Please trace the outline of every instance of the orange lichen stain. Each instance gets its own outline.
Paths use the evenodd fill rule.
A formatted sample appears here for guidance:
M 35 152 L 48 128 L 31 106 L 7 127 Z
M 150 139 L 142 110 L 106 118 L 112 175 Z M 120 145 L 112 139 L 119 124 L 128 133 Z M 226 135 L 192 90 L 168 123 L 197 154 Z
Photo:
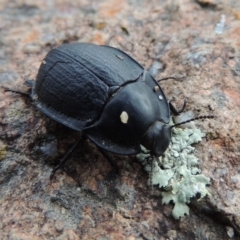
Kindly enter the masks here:
M 41 240 L 41 238 L 37 236 L 34 236 L 28 233 L 26 233 L 22 230 L 18 229 L 13 229 L 12 227 L 11 232 L 11 238 L 14 239 L 18 239 L 33 240 Z
M 91 215 L 92 213 L 92 208 L 90 206 L 86 206 L 82 208 L 84 209 L 83 210 L 84 214 L 86 214 Z
M 101 22 L 97 23 L 94 25 L 95 29 L 101 30 L 105 28 L 107 24 L 106 22 Z
M 92 178 L 89 182 L 89 188 L 92 190 L 90 191 L 97 192 L 98 190 L 98 184 L 96 179 Z
M 214 148 L 216 152 L 217 151 L 221 151 L 219 150 L 223 149 L 224 145 L 224 139 L 215 139 L 213 143 L 211 144 L 211 148 Z
M 27 44 L 25 43 L 31 43 L 35 41 L 39 38 L 39 31 L 35 30 L 32 31 L 28 34 L 26 36 L 23 40 L 23 43 Z
M 232 13 L 234 16 L 236 20 L 240 20 L 240 13 L 234 9 L 231 9 Z
M 236 46 L 240 47 L 240 29 L 239 22 L 235 21 L 239 24 L 234 24 L 236 25 L 232 26 L 232 29 L 226 32 L 226 37 L 227 35 L 228 39 L 231 39 L 231 44 L 235 44 Z
M 224 92 L 227 97 L 238 105 L 240 105 L 240 93 L 236 91 L 229 89 L 225 90 Z
M 232 31 L 232 34 L 236 35 L 234 36 L 239 36 L 240 34 L 240 26 L 236 26 Z
M 123 8 L 123 6 L 125 2 L 124 0 L 109 0 L 111 1 L 106 1 L 100 5 L 100 15 L 102 15 L 104 17 L 108 18 L 112 18 L 116 16 L 116 14 L 118 14 Z
M 110 233 L 109 237 L 108 235 L 109 239 L 123 240 L 127 239 L 126 236 L 116 231 L 117 232 L 115 232 Z
M 89 42 L 97 44 L 102 45 L 106 44 L 106 42 L 102 34 L 101 33 L 97 33 L 94 35 L 93 36 L 89 41 Z

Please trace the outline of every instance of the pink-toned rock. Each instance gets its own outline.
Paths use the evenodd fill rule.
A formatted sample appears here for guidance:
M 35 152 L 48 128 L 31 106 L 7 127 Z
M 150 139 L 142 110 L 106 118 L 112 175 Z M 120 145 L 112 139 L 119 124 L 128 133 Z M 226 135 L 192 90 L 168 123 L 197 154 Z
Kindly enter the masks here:
M 239 163 L 240 135 L 240 55 L 239 24 L 240 6 L 238 1 L 198 1 L 184 0 L 180 2 L 170 0 L 164 1 L 74 1 L 44 1 L 22 0 L 10 1 L 0 0 L 0 85 L 23 91 L 29 90 L 23 84 L 26 80 L 35 79 L 39 66 L 47 52 L 54 47 L 64 43 L 78 41 L 105 44 L 110 40 L 110 44 L 127 52 L 147 69 L 157 62 L 161 65 L 157 79 L 169 76 L 177 76 L 181 81 L 170 80 L 160 83 L 169 99 L 174 98 L 176 105 L 180 107 L 185 97 L 188 101 L 186 110 L 192 110 L 195 115 L 216 115 L 215 120 L 195 123 L 207 135 L 204 141 L 196 145 L 196 155 L 200 160 L 201 168 L 204 174 L 212 179 L 208 190 L 212 195 L 201 201 L 192 201 L 190 205 L 190 215 L 175 222 L 171 215 L 172 205 L 162 205 L 159 190 L 155 187 L 152 195 L 151 189 L 147 184 L 147 175 L 135 160 L 134 156 L 118 156 L 114 157 L 121 170 L 120 176 L 112 179 L 111 166 L 89 141 L 83 143 L 65 166 L 65 171 L 58 171 L 51 182 L 49 178 L 52 169 L 58 161 L 79 137 L 79 134 L 47 118 L 37 111 L 26 96 L 0 90 L 0 239 L 96 239 L 100 240 L 107 239 L 238 239 L 240 232 L 240 167 Z M 48 147 L 55 148 L 54 154 L 49 154 Z M 222 33 L 216 30 L 217 23 L 221 28 Z

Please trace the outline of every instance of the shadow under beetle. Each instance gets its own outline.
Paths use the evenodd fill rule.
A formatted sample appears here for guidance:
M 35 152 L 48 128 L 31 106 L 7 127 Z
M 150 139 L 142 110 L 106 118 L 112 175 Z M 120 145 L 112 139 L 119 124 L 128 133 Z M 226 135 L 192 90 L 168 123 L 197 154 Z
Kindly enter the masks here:
M 172 126 L 168 125 L 170 118 L 170 109 L 173 114 L 179 114 L 170 102 L 168 102 L 165 95 L 157 81 L 137 62 L 132 58 L 121 50 L 108 46 L 101 46 L 89 43 L 73 43 L 69 44 L 65 44 L 51 50 L 42 62 L 37 75 L 36 81 L 32 81 L 30 96 L 35 106 L 43 113 L 51 118 L 72 129 L 82 132 L 84 136 L 96 144 L 103 155 L 109 160 L 111 160 L 106 152 L 111 152 L 115 154 L 125 155 L 138 154 L 141 150 L 140 144 L 150 151 L 151 155 L 157 157 L 163 155 L 170 143 Z M 51 178 L 54 174 L 67 160 L 72 153 L 79 145 L 79 140 L 63 158 L 58 166 L 52 171 Z M 197 117 L 200 118 L 211 118 L 211 116 Z

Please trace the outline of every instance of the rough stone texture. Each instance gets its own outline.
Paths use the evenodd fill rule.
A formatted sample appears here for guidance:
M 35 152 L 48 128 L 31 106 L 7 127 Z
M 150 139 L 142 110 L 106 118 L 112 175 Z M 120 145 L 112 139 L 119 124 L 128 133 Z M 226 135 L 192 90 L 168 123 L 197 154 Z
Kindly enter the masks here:
M 147 175 L 133 157 L 114 157 L 121 170 L 120 176 L 112 177 L 112 168 L 92 144 L 85 141 L 65 167 L 65 171 L 59 171 L 50 183 L 49 176 L 53 167 L 80 135 L 45 117 L 34 109 L 26 96 L 0 90 L 0 239 L 132 239 L 238 239 L 240 232 L 240 137 L 239 130 L 240 116 L 239 112 L 240 98 L 240 1 L 214 0 L 150 1 L 130 0 L 75 1 L 59 0 L 43 1 L 21 0 L 12 1 L 0 0 L 0 84 L 23 91 L 28 89 L 23 84 L 26 79 L 34 79 L 41 61 L 50 49 L 63 43 L 78 41 L 106 44 L 111 37 L 110 44 L 129 53 L 147 69 L 155 64 L 158 78 L 173 76 L 181 78 L 181 82 L 166 81 L 161 83 L 169 99 L 176 98 L 176 105 L 181 106 L 184 97 L 189 101 L 186 110 L 192 110 L 196 116 L 214 114 L 216 120 L 195 123 L 207 133 L 207 138 L 196 146 L 196 154 L 201 160 L 203 173 L 213 181 L 209 189 L 211 196 L 202 202 L 192 201 L 190 215 L 177 221 L 172 218 L 171 213 L 172 206 L 162 205 L 157 188 L 152 192 L 147 185 Z

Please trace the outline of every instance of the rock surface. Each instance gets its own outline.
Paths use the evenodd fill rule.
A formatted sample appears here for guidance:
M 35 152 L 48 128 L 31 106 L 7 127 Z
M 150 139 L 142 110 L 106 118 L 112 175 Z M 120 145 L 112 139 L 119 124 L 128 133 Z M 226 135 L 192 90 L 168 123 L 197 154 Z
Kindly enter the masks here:
M 208 190 L 212 195 L 200 202 L 193 200 L 190 205 L 190 215 L 175 221 L 171 215 L 172 205 L 162 205 L 159 191 L 155 187 L 152 193 L 147 183 L 147 175 L 134 156 L 114 156 L 121 171 L 120 176 L 113 178 L 111 166 L 90 142 L 82 142 L 81 146 L 68 163 L 63 171 L 58 171 L 50 183 L 49 176 L 53 167 L 80 135 L 45 117 L 35 109 L 27 97 L 0 89 L 0 239 L 130 239 L 239 239 L 240 229 L 240 111 L 240 2 L 223 0 L 143 1 L 104 0 L 100 1 L 43 1 L 21 0 L 12 1 L 0 0 L 0 85 L 24 91 L 28 88 L 22 84 L 27 80 L 35 78 L 40 63 L 49 50 L 61 44 L 77 41 L 105 44 L 110 40 L 110 45 L 124 50 L 136 59 L 147 69 L 151 68 L 157 79 L 169 76 L 180 78 L 180 82 L 169 80 L 161 84 L 169 99 L 174 99 L 177 106 L 181 107 L 184 97 L 188 102 L 186 110 L 191 110 L 196 115 L 216 115 L 216 120 L 195 123 L 207 134 L 205 140 L 196 146 L 196 154 L 201 161 L 202 172 L 212 180 Z

